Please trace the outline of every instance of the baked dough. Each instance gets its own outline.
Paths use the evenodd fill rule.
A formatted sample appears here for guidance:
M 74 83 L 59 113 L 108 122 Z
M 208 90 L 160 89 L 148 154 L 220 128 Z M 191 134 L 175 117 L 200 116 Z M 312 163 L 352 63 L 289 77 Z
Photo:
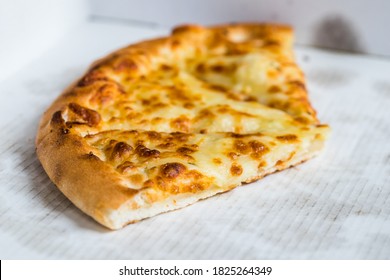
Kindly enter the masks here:
M 125 225 L 157 214 L 186 206 L 200 200 L 256 180 L 266 175 L 300 163 L 314 156 L 320 151 L 329 130 L 327 125 L 320 124 L 308 99 L 303 72 L 296 65 L 292 52 L 292 30 L 289 26 L 270 24 L 233 24 L 206 28 L 194 25 L 176 27 L 169 37 L 146 41 L 123 48 L 94 63 L 83 77 L 70 86 L 49 108 L 43 115 L 36 140 L 37 154 L 48 175 L 61 191 L 80 209 L 110 229 L 119 229 Z

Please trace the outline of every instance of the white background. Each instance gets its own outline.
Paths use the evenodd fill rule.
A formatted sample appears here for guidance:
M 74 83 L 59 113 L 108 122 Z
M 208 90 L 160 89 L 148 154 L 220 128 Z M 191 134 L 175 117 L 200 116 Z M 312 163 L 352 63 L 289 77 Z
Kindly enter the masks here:
M 46 51 L 65 35 L 71 28 L 86 20 L 89 12 L 87 1 L 82 0 L 0 0 L 0 81 L 5 79 L 15 72 L 21 67 L 41 55 Z

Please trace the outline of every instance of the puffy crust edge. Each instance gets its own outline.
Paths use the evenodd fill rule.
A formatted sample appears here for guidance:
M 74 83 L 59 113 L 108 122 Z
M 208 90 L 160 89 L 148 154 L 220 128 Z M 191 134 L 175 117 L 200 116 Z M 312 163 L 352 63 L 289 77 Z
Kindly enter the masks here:
M 37 139 L 37 155 L 49 177 L 62 192 L 68 198 L 79 208 L 99 222 L 112 229 L 111 223 L 106 220 L 107 210 L 120 208 L 119 207 L 137 192 L 122 185 L 120 179 L 112 168 L 97 157 L 92 149 L 84 143 L 82 137 L 69 133 L 65 135 L 64 130 L 66 128 L 63 124 L 54 122 L 53 117 L 49 124 L 40 130 Z

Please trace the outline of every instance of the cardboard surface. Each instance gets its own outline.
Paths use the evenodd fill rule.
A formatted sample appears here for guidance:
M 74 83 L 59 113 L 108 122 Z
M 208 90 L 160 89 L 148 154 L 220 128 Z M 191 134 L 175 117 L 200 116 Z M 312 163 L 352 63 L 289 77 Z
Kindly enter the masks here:
M 118 231 L 108 231 L 81 212 L 50 182 L 35 155 L 34 140 L 39 120 L 43 112 L 64 88 L 83 73 L 91 62 L 115 49 L 141 39 L 167 34 L 167 30 L 136 27 L 109 23 L 92 22 L 80 26 L 44 55 L 0 84 L 2 99 L 0 106 L 0 185 L 2 189 L 0 200 L 0 258 L 79 259 L 390 259 L 390 60 L 322 51 L 311 48 L 296 47 L 297 60 L 307 76 L 310 97 L 320 119 L 332 127 L 332 136 L 320 156 L 301 165 L 269 176 L 257 182 L 197 203 L 189 207 L 145 220 Z

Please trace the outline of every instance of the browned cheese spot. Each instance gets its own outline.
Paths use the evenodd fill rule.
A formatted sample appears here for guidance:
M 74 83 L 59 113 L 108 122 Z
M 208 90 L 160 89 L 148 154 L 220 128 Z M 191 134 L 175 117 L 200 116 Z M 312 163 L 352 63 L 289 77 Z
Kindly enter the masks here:
M 321 127 L 319 128 L 326 127 L 330 127 L 328 125 L 324 124 L 317 124 L 316 127 Z
M 235 140 L 234 143 L 234 150 L 241 154 L 246 154 L 250 152 L 250 148 L 244 141 L 240 140 Z
M 220 64 L 214 64 L 216 65 L 211 65 L 210 70 L 214 72 L 221 73 L 228 72 L 228 67 L 224 65 Z
M 144 182 L 143 186 L 146 188 L 150 188 L 154 186 L 155 185 L 154 181 L 150 180 L 148 180 Z
M 151 104 L 151 100 L 149 99 L 142 99 L 141 102 L 143 106 L 149 106 Z
M 172 148 L 177 145 L 173 144 L 175 143 L 169 142 L 164 143 L 160 144 L 156 147 L 162 149 L 167 149 Z
M 135 144 L 136 148 L 137 147 L 140 145 L 144 145 L 145 140 L 142 139 L 138 139 Z
M 295 154 L 294 150 L 293 153 L 292 151 L 287 159 L 287 161 L 291 160 L 292 158 Z
M 243 138 L 248 136 L 245 134 L 241 134 L 230 132 L 229 132 L 225 134 L 229 137 L 236 138 Z
M 318 140 L 323 138 L 322 134 L 317 133 L 316 135 L 315 133 L 315 139 L 317 139 Z
M 227 132 L 226 135 L 227 137 L 238 138 L 244 138 L 254 136 L 262 136 L 263 134 L 259 132 L 255 133 L 246 134 L 242 134 L 230 132 Z
M 137 112 L 131 112 L 125 116 L 127 117 L 125 118 L 132 119 L 138 119 L 142 118 L 143 115 L 141 113 Z
M 124 90 L 117 86 L 111 83 L 102 85 L 91 97 L 90 102 L 100 105 L 106 105 L 113 101 L 115 97 L 118 93 L 123 94 L 125 93 Z
M 189 109 L 193 109 L 195 106 L 193 103 L 187 102 L 185 104 L 184 102 L 184 106 L 183 104 L 184 108 Z
M 153 179 L 153 184 L 149 184 L 156 187 L 164 191 L 169 191 L 169 187 L 172 188 L 173 183 L 168 184 L 167 181 L 167 180 L 160 176 L 156 176 L 154 180 Z
M 78 82 L 77 86 L 81 87 L 88 86 L 92 84 L 97 81 L 108 81 L 108 79 L 103 72 L 96 70 L 88 73 Z
M 191 134 L 184 133 L 180 132 L 172 132 L 174 133 L 170 133 L 170 137 L 168 137 L 167 141 L 183 142 L 187 142 Z
M 81 156 L 81 158 L 89 160 L 99 160 L 100 162 L 100 158 L 95 155 L 91 150 L 89 153 Z
M 161 98 L 158 96 L 154 95 L 146 99 L 141 99 L 141 102 L 144 107 L 145 105 L 145 112 L 151 112 L 154 110 L 161 109 L 168 106 L 169 105 L 161 101 Z
M 295 152 L 291 152 L 287 158 L 283 160 L 279 160 L 276 162 L 276 166 L 278 167 L 282 167 L 283 166 L 284 168 L 285 163 L 286 163 L 292 159 L 292 158 L 295 154 Z
M 126 71 L 136 71 L 138 68 L 137 64 L 132 60 L 130 59 L 123 59 L 116 63 L 115 67 L 114 65 L 114 70 L 119 72 Z
M 207 72 L 214 72 L 220 74 L 228 74 L 233 72 L 237 69 L 237 65 L 233 63 L 234 64 L 229 64 L 217 63 L 209 65 L 205 65 L 204 63 L 199 63 L 196 67 L 195 69 L 197 73 L 201 74 L 205 74 Z
M 282 92 L 281 88 L 278 86 L 275 85 L 271 86 L 268 90 L 269 93 L 277 93 Z
M 159 117 L 156 117 L 152 119 L 151 122 L 153 125 L 158 124 L 162 122 L 163 122 L 163 118 Z
M 205 84 L 205 87 L 206 85 L 208 89 L 209 87 L 209 89 L 221 92 L 227 92 L 228 90 L 227 88 L 222 86 L 222 85 L 209 84 Z
M 141 184 L 143 181 L 143 176 L 140 174 L 133 174 L 135 175 L 131 175 L 130 178 L 131 183 L 135 184 L 136 185 L 141 185 Z
M 116 143 L 113 149 L 111 156 L 111 160 L 116 160 L 124 158 L 129 156 L 133 150 L 133 147 L 124 142 L 119 142 L 117 143 Z
M 151 107 L 155 109 L 161 109 L 166 107 L 169 106 L 169 105 L 163 102 L 158 102 L 154 104 L 151 106 Z
M 193 193 L 197 193 L 196 192 L 204 190 L 205 188 L 202 184 L 196 183 L 192 184 L 189 187 L 189 191 Z
M 196 66 L 196 70 L 198 73 L 202 73 L 201 74 L 206 72 L 206 65 L 203 63 L 201 63 Z
M 285 135 L 277 136 L 276 139 L 282 142 L 288 142 L 293 143 L 298 141 L 298 137 L 296 135 L 292 134 L 289 134 Z
M 249 102 L 255 102 L 259 100 L 254 96 L 247 96 L 249 97 L 245 97 L 244 101 Z
M 181 115 L 181 116 L 177 118 L 172 120 L 170 123 L 171 127 L 177 131 L 183 132 L 187 132 L 189 131 L 190 123 L 190 119 L 187 117 L 183 115 Z
M 201 98 L 201 96 L 200 95 L 190 94 L 184 90 L 176 86 L 171 86 L 167 88 L 168 90 L 168 95 L 171 101 L 175 101 L 183 103 L 191 102 L 195 100 L 200 100 Z
M 304 83 L 303 82 L 298 80 L 293 80 L 295 81 L 290 81 L 289 83 L 290 87 L 290 91 L 292 92 L 296 89 L 298 88 L 299 89 L 306 91 L 306 87 Z
M 51 123 L 59 125 L 58 124 L 66 125 L 65 124 L 64 119 L 62 117 L 62 112 L 60 111 L 55 112 L 52 116 Z
M 172 66 L 166 64 L 162 64 L 161 66 L 161 70 L 164 71 L 171 71 L 173 69 Z
M 68 107 L 72 113 L 73 112 L 75 114 L 69 114 L 68 118 L 69 117 L 70 117 L 69 122 L 72 123 L 86 124 L 89 126 L 95 126 L 100 123 L 101 118 L 99 113 L 95 111 L 81 106 L 75 103 L 69 103 Z
M 123 173 L 128 173 L 136 169 L 137 168 L 135 164 L 131 162 L 127 161 L 125 161 L 125 162 L 121 164 L 117 167 L 118 171 L 122 172 Z
M 198 120 L 214 118 L 216 117 L 214 113 L 208 109 L 204 109 L 200 111 L 197 115 L 195 119 Z
M 186 167 L 183 164 L 174 162 L 173 163 L 169 163 L 165 164 L 160 167 L 160 172 L 164 178 L 173 179 L 177 177 L 181 174 L 186 171 Z
M 191 170 L 187 172 L 187 176 L 190 178 L 197 180 L 201 179 L 204 176 L 201 173 L 195 170 Z
M 150 149 L 146 147 L 143 145 L 138 145 L 135 150 L 136 154 L 140 156 L 141 157 L 151 157 L 155 158 L 159 157 L 160 153 L 159 151 L 154 149 Z
M 238 111 L 234 109 L 228 105 L 221 105 L 219 106 L 218 107 L 217 112 L 225 114 L 228 114 L 232 116 L 239 117 L 252 117 L 254 116 L 246 112 Z
M 266 146 L 262 143 L 258 141 L 254 140 L 255 141 L 250 141 L 249 144 L 252 150 L 251 157 L 255 159 L 259 159 L 261 157 L 266 153 L 269 151 L 268 147 Z
M 236 164 L 238 163 L 234 163 L 231 165 L 230 172 L 233 176 L 240 176 L 242 174 L 243 170 L 241 166 L 242 165 Z
M 222 163 L 221 159 L 217 158 L 213 158 L 213 163 L 217 165 L 220 165 Z
M 146 132 L 146 134 L 150 140 L 160 140 L 162 137 L 160 133 L 155 131 L 150 131 Z
M 301 117 L 295 117 L 294 120 L 300 123 L 305 124 L 310 124 L 310 120 L 309 120 L 305 117 L 299 116 Z
M 271 39 L 269 39 L 265 41 L 263 46 L 266 47 L 279 47 L 280 45 L 279 41 Z
M 231 107 L 227 105 L 222 105 L 224 106 L 219 106 L 219 108 L 217 110 L 218 113 L 233 113 L 232 116 L 234 113 L 235 111 L 231 109 Z
M 168 163 L 160 166 L 160 175 L 156 176 L 153 182 L 145 184 L 147 186 L 151 186 L 156 187 L 166 192 L 175 193 L 197 192 L 205 189 L 210 183 L 202 174 L 197 171 L 193 170 L 187 170 L 185 166 L 179 163 Z M 176 183 L 176 178 L 180 177 L 179 181 Z
M 172 49 L 176 49 L 181 46 L 181 42 L 179 40 L 175 39 L 171 41 L 171 45 Z
M 226 155 L 232 160 L 234 160 L 238 158 L 239 156 L 239 154 L 232 152 L 230 152 Z
M 243 55 L 248 53 L 248 50 L 246 50 L 242 48 L 238 47 L 238 45 L 234 45 L 234 47 L 230 47 L 227 51 L 226 55 L 228 56 Z
M 258 169 L 264 169 L 262 168 L 266 167 L 266 165 L 267 165 L 265 161 L 261 161 L 258 165 Z
M 186 147 L 181 147 L 177 149 L 177 152 L 181 154 L 190 154 L 195 152 L 196 150 Z

